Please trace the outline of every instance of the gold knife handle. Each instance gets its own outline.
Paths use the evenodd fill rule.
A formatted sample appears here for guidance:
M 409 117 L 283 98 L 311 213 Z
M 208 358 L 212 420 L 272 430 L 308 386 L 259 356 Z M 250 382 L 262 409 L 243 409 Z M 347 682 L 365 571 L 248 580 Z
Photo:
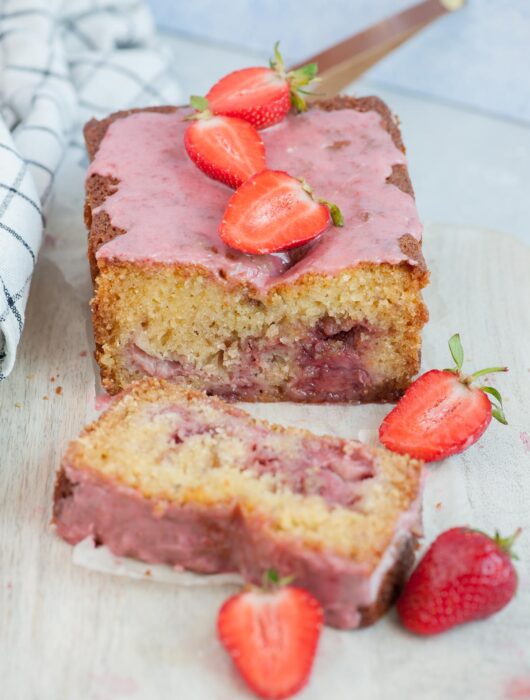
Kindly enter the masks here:
M 463 6 L 465 0 L 425 0 L 420 3 L 375 24 L 293 67 L 294 70 L 308 63 L 317 62 L 321 81 L 314 87 L 315 98 L 319 99 L 332 97 L 398 46 L 436 19 Z

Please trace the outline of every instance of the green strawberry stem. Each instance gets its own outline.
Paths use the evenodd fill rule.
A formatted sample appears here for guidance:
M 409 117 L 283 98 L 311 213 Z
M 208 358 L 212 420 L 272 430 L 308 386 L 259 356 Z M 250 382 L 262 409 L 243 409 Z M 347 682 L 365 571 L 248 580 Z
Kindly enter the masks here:
M 326 206 L 329 210 L 332 221 L 335 226 L 340 227 L 344 226 L 344 218 L 342 213 L 339 207 L 335 204 L 323 199 L 319 199 L 318 202 Z
M 507 537 L 502 537 L 498 531 L 496 531 L 494 537 L 492 538 L 497 545 L 507 554 L 513 559 L 518 559 L 518 556 L 511 550 L 514 544 L 520 535 L 522 531 L 522 527 L 518 527 L 513 534 Z
M 453 335 L 450 339 L 448 343 L 450 352 L 458 370 L 461 370 L 463 363 L 464 357 L 464 353 L 459 334 L 458 333 Z
M 270 59 L 269 63 L 271 68 L 277 72 L 280 76 L 285 77 L 285 68 L 283 58 L 279 50 L 279 46 L 280 42 L 276 41 L 273 48 L 274 58 Z
M 195 112 L 185 117 L 185 120 L 210 119 L 213 116 L 209 106 L 209 102 L 206 98 L 202 96 L 192 95 L 189 100 L 190 106 L 194 108 Z
M 299 113 L 307 110 L 307 106 L 306 102 L 300 93 L 312 95 L 313 93 L 301 89 L 308 84 L 320 80 L 317 78 L 318 66 L 316 63 L 311 63 L 292 71 L 286 72 L 283 58 L 279 50 L 279 40 L 274 44 L 274 56 L 269 63 L 271 68 L 283 79 L 289 83 L 291 104 Z
M 459 333 L 457 333 L 450 338 L 448 343 L 450 352 L 456 366 L 446 370 L 457 374 L 460 380 L 464 385 L 469 386 L 479 377 L 499 372 L 504 372 L 508 371 L 508 367 L 494 367 L 483 369 L 466 376 L 462 373 L 462 369 L 464 358 L 464 353 Z M 493 387 L 487 386 L 480 386 L 479 388 L 486 393 L 493 396 L 494 400 L 490 399 L 492 406 L 492 416 L 499 422 L 506 425 L 507 421 L 504 413 L 502 399 L 500 392 Z
M 491 367 L 493 368 L 488 368 L 480 370 L 476 372 L 471 375 L 472 378 L 475 379 L 481 376 L 493 373 L 503 372 L 507 372 L 508 371 L 508 367 Z
M 480 389 L 484 392 L 491 395 L 495 398 L 498 403 L 492 402 L 492 416 L 499 422 L 507 426 L 507 421 L 503 409 L 502 398 L 500 392 L 496 388 L 488 386 L 481 386 Z
M 294 580 L 294 576 L 280 577 L 278 572 L 275 568 L 270 568 L 264 572 L 262 579 L 262 589 L 266 591 L 274 590 L 277 588 L 285 586 L 290 584 Z
M 319 197 L 318 203 L 327 207 L 329 211 L 333 224 L 338 227 L 342 227 L 344 224 L 344 219 L 341 210 L 337 205 Z M 304 191 L 315 201 L 314 191 L 307 181 L 303 178 L 297 178 L 301 184 Z

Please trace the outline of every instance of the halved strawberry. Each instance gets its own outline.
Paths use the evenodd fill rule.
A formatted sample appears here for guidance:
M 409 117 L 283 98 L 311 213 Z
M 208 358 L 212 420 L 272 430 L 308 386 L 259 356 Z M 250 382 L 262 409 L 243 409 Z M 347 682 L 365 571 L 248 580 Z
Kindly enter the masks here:
M 302 88 L 316 79 L 317 65 L 312 63 L 294 71 L 286 72 L 283 60 L 278 48 L 278 41 L 274 48 L 274 58 L 270 62 L 270 67 L 253 67 L 233 72 L 223 78 L 214 85 L 206 96 L 214 113 L 245 119 L 259 129 L 263 129 L 282 120 L 293 106 L 298 111 L 305 111 L 306 105 L 301 93 L 305 92 Z
M 318 601 L 307 591 L 284 584 L 273 570 L 267 573 L 266 588 L 261 589 L 253 587 L 227 600 L 220 610 L 217 626 L 220 639 L 232 658 L 237 668 L 251 689 L 261 697 L 278 700 L 293 695 L 306 685 L 312 666 L 323 622 L 323 611 Z
M 205 99 L 194 95 L 189 102 L 197 111 L 187 119 L 194 119 L 185 132 L 184 142 L 187 153 L 195 164 L 208 176 L 222 182 L 235 189 L 252 176 L 266 167 L 265 148 L 260 136 L 254 127 L 245 120 L 226 116 L 213 116 Z
M 462 375 L 463 351 L 460 338 L 457 333 L 449 340 L 449 347 L 456 365 L 454 369 L 429 371 L 413 382 L 396 406 L 385 418 L 379 429 L 380 440 L 388 448 L 399 453 L 405 453 L 428 462 L 439 460 L 466 449 L 479 439 L 490 423 L 492 416 L 505 425 L 501 394 L 494 388 L 486 386 L 474 387 L 471 383 L 481 375 L 507 371 L 507 367 L 494 367 L 478 371 L 469 376 Z M 488 398 L 488 394 L 493 397 L 493 402 Z
M 218 233 L 226 244 L 245 253 L 260 254 L 270 253 L 288 249 L 306 242 L 316 237 L 328 227 L 331 221 L 338 226 L 343 226 L 342 216 L 337 206 L 323 200 L 315 200 L 311 189 L 305 181 L 297 179 L 282 171 L 264 170 L 248 180 L 230 198 Z

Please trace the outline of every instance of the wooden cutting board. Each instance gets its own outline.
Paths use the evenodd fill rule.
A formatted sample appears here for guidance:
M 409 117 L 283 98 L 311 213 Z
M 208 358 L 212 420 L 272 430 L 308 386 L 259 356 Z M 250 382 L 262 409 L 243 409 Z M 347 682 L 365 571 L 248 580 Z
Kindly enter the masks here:
M 42 252 L 31 291 L 25 331 L 15 371 L 0 387 L 0 665 L 3 698 L 47 700 L 93 700 L 175 698 L 226 700 L 250 697 L 214 637 L 215 612 L 233 587 L 188 588 L 97 573 L 72 564 L 72 549 L 56 537 L 49 526 L 54 473 L 67 442 L 94 414 L 95 379 L 87 304 L 91 288 L 84 253 L 85 235 L 80 218 L 80 176 L 62 183 L 64 196 L 53 208 L 48 228 L 52 235 Z M 530 250 L 507 235 L 479 229 L 450 226 L 430 226 L 425 233 L 425 251 L 433 278 L 425 296 L 432 315 L 424 335 L 423 367 L 444 367 L 450 362 L 446 342 L 453 332 L 460 331 L 470 369 L 506 363 L 511 371 L 495 380 L 504 397 L 509 426 L 492 425 L 482 440 L 464 454 L 428 468 L 424 506 L 426 543 L 452 524 L 468 524 L 489 531 L 525 528 L 518 544 L 520 589 L 516 600 L 498 616 L 428 640 L 411 637 L 398 626 L 393 612 L 371 629 L 351 633 L 325 629 L 310 686 L 298 697 L 372 700 L 462 698 L 482 700 L 529 696 L 520 694 L 530 689 L 530 590 L 528 584 L 530 557 Z M 304 406 L 287 404 L 250 406 L 255 415 L 346 437 L 371 436 L 390 406 Z

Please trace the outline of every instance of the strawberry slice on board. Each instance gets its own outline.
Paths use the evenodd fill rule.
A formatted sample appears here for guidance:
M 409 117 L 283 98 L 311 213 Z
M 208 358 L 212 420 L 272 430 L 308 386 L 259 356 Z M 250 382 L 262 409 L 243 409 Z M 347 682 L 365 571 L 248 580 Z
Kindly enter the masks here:
M 238 670 L 252 691 L 260 697 L 275 700 L 289 697 L 298 692 L 308 682 L 323 623 L 323 612 L 319 602 L 308 591 L 288 585 L 290 579 L 280 579 L 273 569 L 264 576 L 264 588 L 250 587 L 243 592 L 232 597 L 223 604 L 218 616 L 217 627 L 219 638 L 233 660 Z
M 484 369 L 467 376 L 461 372 L 464 356 L 459 334 L 454 334 L 449 341 L 449 348 L 456 365 L 453 369 L 428 371 L 412 383 L 395 407 L 384 419 L 379 430 L 380 441 L 389 449 L 427 462 L 440 460 L 468 448 L 478 440 L 490 423 L 492 417 L 504 424 L 508 423 L 503 412 L 501 394 L 492 386 L 473 386 L 473 382 L 481 376 L 488 374 L 507 371 L 508 367 L 496 367 Z
M 511 537 L 501 537 L 498 532 L 492 538 L 482 532 L 465 527 L 455 527 L 439 535 L 431 545 L 406 584 L 397 605 L 398 614 L 405 627 L 418 635 L 431 635 L 441 633 L 457 625 L 487 617 L 499 611 L 509 603 L 516 593 L 518 578 L 512 559 L 517 558 L 511 551 L 512 546 L 522 530 L 518 529 Z
M 253 67 L 235 71 L 224 77 L 213 86 L 206 96 L 214 113 L 245 119 L 258 129 L 262 129 L 282 121 L 293 106 L 299 112 L 308 109 L 302 94 L 309 94 L 303 88 L 317 79 L 317 64 L 313 63 L 293 71 L 287 72 L 276 42 L 274 49 L 274 57 L 270 62 L 270 67 Z
M 243 252 L 253 254 L 264 254 L 286 250 L 310 241 L 323 232 L 332 222 L 337 226 L 343 226 L 342 215 L 338 207 L 324 200 L 315 198 L 311 189 L 305 181 L 296 178 L 283 171 L 264 170 L 248 180 L 232 195 L 225 210 L 219 230 L 220 237 L 229 246 Z
M 209 177 L 236 189 L 253 175 L 266 167 L 265 147 L 259 134 L 251 124 L 244 120 L 227 116 L 213 116 L 206 99 L 198 96 L 192 96 L 189 103 L 197 111 L 186 118 L 193 122 L 187 127 L 184 138 L 185 149 L 194 164 Z

